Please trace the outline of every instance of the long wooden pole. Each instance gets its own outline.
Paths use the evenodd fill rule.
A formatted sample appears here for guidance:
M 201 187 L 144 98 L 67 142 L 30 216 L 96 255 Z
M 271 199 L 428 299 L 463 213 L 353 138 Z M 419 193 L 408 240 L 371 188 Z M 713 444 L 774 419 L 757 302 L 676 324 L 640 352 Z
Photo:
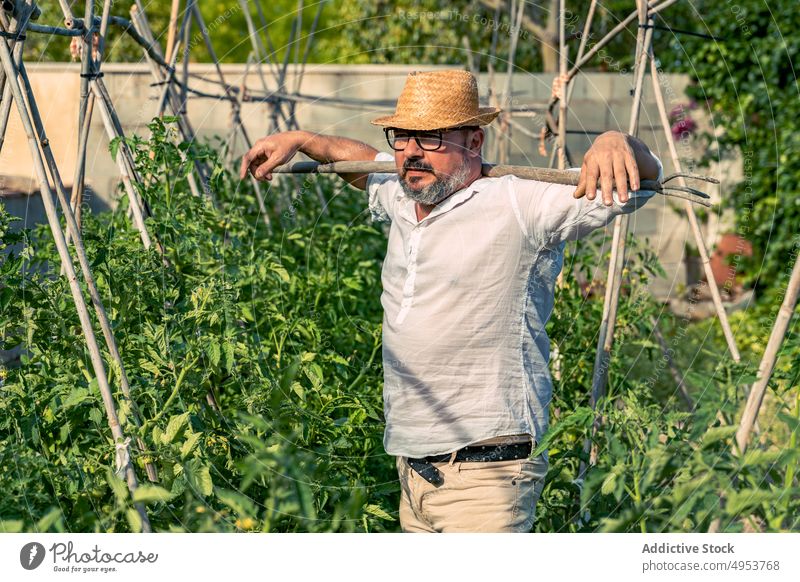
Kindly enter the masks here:
M 510 155 L 511 145 L 511 130 L 509 120 L 511 116 L 512 95 L 514 64 L 524 12 L 525 0 L 520 0 L 517 7 L 512 0 L 510 7 L 509 18 L 512 28 L 512 33 L 507 62 L 507 73 L 501 101 L 503 112 L 501 119 L 501 125 L 498 143 L 498 159 L 501 164 L 507 163 Z
M 138 481 L 132 464 L 128 442 L 119 423 L 116 407 L 108 381 L 105 367 L 95 335 L 87 307 L 60 223 L 53 199 L 53 194 L 50 188 L 44 163 L 30 115 L 27 109 L 19 79 L 19 72 L 14 62 L 5 39 L 0 42 L 0 58 L 27 139 L 45 210 L 57 250 L 65 271 L 82 330 L 88 349 L 115 445 L 118 472 L 124 475 L 131 494 L 138 488 Z M 142 522 L 144 531 L 151 531 L 149 520 L 143 504 L 134 503 Z M 17 7 L 25 6 L 28 11 L 31 7 L 18 1 Z M 64 211 L 70 214 L 69 205 L 65 203 Z
M 180 0 L 172 0 L 168 29 L 168 33 L 166 47 L 166 55 L 171 55 L 174 45 L 175 45 L 178 17 L 180 5 Z
M 192 10 L 210 56 L 214 65 L 217 76 L 223 87 L 229 87 L 210 38 L 209 38 L 206 25 L 204 19 L 197 3 L 192 3 Z M 252 143 L 242 123 L 240 102 L 236 94 L 232 91 L 226 89 L 226 93 L 232 98 L 229 100 L 231 111 L 233 130 L 240 136 L 248 151 L 252 148 Z M 260 184 L 253 176 L 249 177 L 254 190 L 259 207 L 262 219 L 268 231 L 271 230 L 271 225 Z
M 609 263 L 603 314 L 599 332 L 593 374 L 591 396 L 590 401 L 594 409 L 605 394 L 609 370 L 620 288 L 622 281 L 622 275 L 628 226 L 628 216 L 624 214 L 615 217 L 611 256 Z M 644 28 L 640 26 L 637 35 L 636 70 L 636 79 L 628 133 L 634 136 L 637 132 L 644 75 L 646 69 L 646 58 L 652 38 L 652 28 Z M 648 20 L 652 25 L 652 18 L 647 16 L 647 6 L 644 0 L 637 0 L 640 25 L 644 25 Z M 584 444 L 584 450 L 590 452 L 588 465 L 594 465 L 599 451 L 590 438 Z M 599 427 L 601 417 L 596 415 L 592 430 L 593 435 Z M 580 473 L 581 478 L 585 475 L 586 465 L 582 462 Z
M 0 70 L 0 92 L 2 96 L 0 99 L 0 151 L 1 153 L 9 120 L 12 103 L 11 94 L 11 87 L 6 81 L 5 72 Z M 27 13 L 19 14 L 18 17 L 10 22 L 7 22 L 5 14 L 0 9 L 0 21 L 8 32 L 15 34 L 21 34 L 27 23 L 29 16 Z M 24 39 L 7 41 L 12 51 L 15 63 L 21 62 Z
M 566 98 L 567 92 L 567 83 L 566 78 L 568 62 L 568 47 L 566 43 L 565 22 L 565 0 L 559 0 L 559 72 L 561 85 L 560 90 L 558 128 L 558 167 L 561 171 L 567 168 L 566 138 L 566 131 L 568 108 L 568 102 Z
M 378 162 L 348 161 L 323 164 L 316 162 L 301 161 L 278 166 L 273 169 L 273 173 L 283 174 L 334 173 L 397 173 L 397 168 L 393 162 Z M 514 165 L 496 165 L 485 163 L 482 166 L 482 175 L 486 177 L 500 177 L 508 175 L 513 175 L 521 178 L 557 184 L 570 185 L 578 185 L 579 173 L 572 171 Z M 709 197 L 702 192 L 694 191 L 694 193 L 676 191 L 654 180 L 640 180 L 640 190 L 652 190 L 664 195 L 690 201 L 705 206 L 710 206 Z
M 734 450 L 734 454 L 743 454 L 746 450 L 750 436 L 757 419 L 762 402 L 778 357 L 778 353 L 785 337 L 796 306 L 800 289 L 800 242 L 795 247 L 796 258 L 782 303 L 771 332 L 766 349 L 759 366 L 756 381 L 751 388 L 736 435 L 736 445 L 738 451 Z
M 740 362 L 740 356 L 719 291 L 711 266 L 708 250 L 697 219 L 694 209 L 690 203 L 686 202 L 684 207 L 703 265 L 715 308 L 718 317 L 729 349 L 733 358 L 736 362 Z M 669 149 L 674 168 L 678 172 L 682 172 L 681 162 L 673 136 L 671 132 L 664 99 L 659 82 L 658 70 L 652 50 L 649 58 L 652 84 L 662 126 Z M 685 178 L 679 177 L 680 182 L 683 186 L 687 186 Z
M 157 85 L 165 85 L 167 104 L 171 109 L 178 122 L 178 128 L 183 140 L 188 143 L 194 143 L 195 139 L 194 131 L 185 109 L 182 109 L 180 101 L 175 89 L 174 76 L 170 73 L 163 74 L 157 60 L 153 59 L 146 50 L 144 56 L 150 66 L 151 72 L 156 81 Z M 153 52 L 161 57 L 161 47 L 154 37 L 145 13 L 139 9 L 138 5 L 133 5 L 130 10 L 132 24 L 139 35 L 146 39 L 153 48 Z M 193 196 L 200 197 L 202 194 L 194 173 L 188 173 L 187 180 Z M 196 159 L 192 162 L 197 175 L 202 180 L 204 176 L 208 174 L 207 169 Z M 175 46 L 171 54 L 178 55 Z M 180 44 L 180 35 L 175 41 Z M 182 156 L 186 156 L 185 152 L 181 152 Z M 164 111 L 158 111 L 160 115 Z

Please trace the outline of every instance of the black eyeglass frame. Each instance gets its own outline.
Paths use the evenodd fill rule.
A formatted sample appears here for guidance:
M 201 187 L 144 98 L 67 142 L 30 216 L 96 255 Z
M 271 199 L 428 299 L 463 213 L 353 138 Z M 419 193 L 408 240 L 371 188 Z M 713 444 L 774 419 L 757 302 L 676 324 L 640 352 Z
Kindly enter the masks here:
M 391 138 L 389 133 L 399 130 L 408 133 L 409 140 L 412 136 L 421 150 L 428 151 L 435 151 L 440 150 L 443 142 L 443 134 L 454 131 L 463 130 L 474 130 L 479 129 L 479 126 L 460 126 L 435 130 L 419 131 L 388 127 L 383 128 L 388 145 L 395 151 L 403 151 L 407 145 L 401 148 L 396 147 Z M 438 143 L 435 148 L 424 147 L 420 141 L 420 136 L 425 134 L 432 136 L 438 136 Z

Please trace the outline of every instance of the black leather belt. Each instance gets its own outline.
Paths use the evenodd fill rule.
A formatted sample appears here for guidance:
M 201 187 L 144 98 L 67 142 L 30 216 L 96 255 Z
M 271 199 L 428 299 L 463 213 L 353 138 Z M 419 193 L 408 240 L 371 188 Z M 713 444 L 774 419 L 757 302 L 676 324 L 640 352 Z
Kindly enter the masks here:
M 475 445 L 464 447 L 456 452 L 455 462 L 489 462 L 521 459 L 529 457 L 533 448 L 532 443 L 529 441 L 524 443 L 514 443 L 495 445 Z M 452 452 L 447 454 L 433 455 L 420 458 L 407 458 L 408 465 L 424 479 L 437 487 L 444 483 L 441 473 L 432 463 L 451 460 Z

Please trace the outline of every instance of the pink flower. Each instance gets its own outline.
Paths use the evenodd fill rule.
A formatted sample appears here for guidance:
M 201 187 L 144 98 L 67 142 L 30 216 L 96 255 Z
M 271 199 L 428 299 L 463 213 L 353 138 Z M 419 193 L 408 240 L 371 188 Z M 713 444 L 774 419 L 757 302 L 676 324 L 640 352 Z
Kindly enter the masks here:
M 694 120 L 688 117 L 678 121 L 671 126 L 671 131 L 675 139 L 679 139 L 688 134 L 692 134 L 696 130 L 697 126 Z

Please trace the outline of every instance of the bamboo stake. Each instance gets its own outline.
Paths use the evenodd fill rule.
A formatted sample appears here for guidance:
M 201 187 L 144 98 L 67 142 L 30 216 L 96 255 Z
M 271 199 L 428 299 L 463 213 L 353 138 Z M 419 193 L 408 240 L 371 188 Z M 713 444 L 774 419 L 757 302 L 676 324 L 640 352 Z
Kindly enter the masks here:
M 168 30 L 168 35 L 165 50 L 167 55 L 171 55 L 175 42 L 177 24 L 180 5 L 180 0 L 172 0 Z
M 164 85 L 167 102 L 173 113 L 178 118 L 178 128 L 183 140 L 188 143 L 195 143 L 195 134 L 186 111 L 181 109 L 180 101 L 175 90 L 173 74 L 163 75 L 155 59 L 145 52 L 145 56 L 157 85 Z M 160 56 L 161 52 L 160 46 L 153 36 L 145 14 L 138 6 L 134 4 L 131 8 L 131 21 L 136 31 L 152 45 L 155 52 Z M 199 197 L 201 193 L 193 173 L 187 175 L 188 184 L 193 195 Z M 199 160 L 193 159 L 193 165 L 196 173 L 202 180 L 208 173 L 204 165 Z M 172 54 L 177 56 L 177 46 L 174 46 Z M 185 159 L 185 153 L 181 151 L 182 159 Z M 180 35 L 177 40 L 180 45 Z
M 111 0 L 104 0 L 99 37 L 97 62 L 93 65 L 91 50 L 87 53 L 84 42 L 84 52 L 82 56 L 81 109 L 83 117 L 79 114 L 79 122 L 78 150 L 70 200 L 70 205 L 74 214 L 79 228 L 82 220 L 82 204 L 84 189 L 87 143 L 90 130 L 94 107 L 94 94 L 88 90 L 89 75 L 84 76 L 83 70 L 88 68 L 92 73 L 99 73 L 104 47 L 104 41 L 107 30 L 110 13 Z M 66 234 L 66 242 L 70 243 L 70 235 L 69 230 Z M 87 7 L 87 21 L 91 18 Z M 88 84 L 84 93 L 84 80 Z M 70 12 L 65 12 L 67 18 Z M 93 0 L 87 0 L 89 4 Z
M 743 455 L 747 448 L 750 435 L 756 422 L 762 402 L 777 360 L 779 351 L 785 337 L 797 303 L 800 290 L 800 256 L 796 256 L 795 261 L 785 295 L 774 324 L 763 356 L 760 363 L 757 375 L 757 379 L 751 388 L 743 414 L 736 435 L 734 454 Z
M 7 81 L 4 69 L 0 74 L 0 85 L 2 96 L 0 104 L 0 152 L 2 149 L 9 120 L 12 102 L 11 95 L 11 88 Z M 6 30 L 14 34 L 21 33 L 25 30 L 28 23 L 29 17 L 27 13 L 19 15 L 17 19 L 8 22 L 4 13 L 0 9 L 0 21 Z M 19 64 L 21 62 L 24 40 L 19 39 L 7 41 L 13 52 L 13 56 L 15 63 Z
M 597 4 L 597 0 L 591 0 L 583 30 L 576 59 L 577 62 L 582 60 L 591 30 L 596 9 Z M 568 106 L 570 103 L 574 89 L 574 84 L 570 82 L 566 82 L 566 91 L 565 95 Z M 561 74 L 567 74 L 566 68 L 565 66 Z
M 135 426 L 140 427 L 141 423 L 138 407 L 132 397 L 128 377 L 106 312 L 86 255 L 79 224 L 76 217 L 69 206 L 65 188 L 47 137 L 39 109 L 33 94 L 29 78 L 23 64 L 19 70 L 27 98 L 28 108 L 41 145 L 41 149 L 49 170 L 59 203 L 66 220 L 67 234 L 71 235 L 83 277 L 89 292 L 107 346 L 112 359 L 119 369 L 121 390 L 131 406 L 132 416 Z M 149 461 L 144 463 L 150 481 L 157 481 L 157 474 L 154 465 Z M 137 444 L 141 452 L 146 451 L 145 443 L 138 437 Z M 69 243 L 65 235 L 65 243 Z
M 492 37 L 487 64 L 488 76 L 488 97 L 489 105 L 495 107 L 499 107 L 499 103 L 495 87 L 495 68 L 497 57 L 497 49 L 499 34 L 499 26 L 493 26 Z M 501 135 L 498 128 L 490 125 L 493 138 L 492 148 L 493 152 L 492 159 L 498 159 L 500 145 Z M 502 3 L 498 2 L 495 8 L 494 18 L 494 22 L 499 22 Z
M 306 66 L 321 15 L 325 2 L 320 1 L 309 31 L 307 38 L 299 73 L 296 71 L 294 93 L 299 93 Z
M 740 362 L 740 356 L 719 291 L 710 263 L 709 253 L 693 207 L 687 202 L 684 206 L 701 259 L 711 293 L 716 312 L 718 317 L 729 349 L 733 358 L 736 362 Z M 651 50 L 649 57 L 652 83 L 660 118 L 675 170 L 682 173 L 682 166 L 668 120 L 664 99 L 659 82 L 659 77 L 654 55 Z M 686 181 L 683 177 L 679 178 L 681 185 L 686 186 Z
M 558 138 L 558 168 L 562 170 L 567 169 L 566 140 L 566 132 L 568 105 L 566 97 L 567 92 L 567 82 L 565 78 L 567 72 L 568 60 L 568 48 L 566 44 L 565 21 L 565 0 L 559 0 L 559 72 L 561 85 L 560 90 L 561 94 L 564 98 L 559 99 Z
M 92 24 L 94 20 L 94 0 L 85 0 L 85 14 L 84 21 L 89 24 L 84 31 L 82 42 L 81 67 L 80 96 L 78 122 L 77 126 L 82 132 L 87 115 L 89 98 L 89 82 L 92 71 L 92 59 L 94 28 Z M 72 195 L 79 206 L 82 197 L 85 162 L 85 158 L 76 160 L 75 177 Z M 81 150 L 79 134 L 78 150 Z M 87 123 L 87 135 L 88 133 L 88 121 Z
M 250 55 L 254 55 L 258 76 L 265 94 L 270 94 L 267 84 L 262 65 L 265 58 L 269 67 L 274 70 L 273 75 L 277 79 L 279 72 L 275 65 L 266 55 L 266 51 L 261 42 L 260 36 L 254 25 L 247 0 L 239 0 L 245 19 L 249 34 L 250 41 L 253 49 Z M 280 100 L 274 100 L 264 101 L 267 105 L 270 119 L 269 133 L 277 132 L 279 111 L 280 109 L 282 114 L 282 108 Z
M 18 78 L 18 72 L 6 42 L 3 39 L 0 43 L 0 59 L 26 135 L 47 217 L 61 261 L 65 267 L 66 275 L 74 301 L 97 381 L 116 448 L 117 471 L 125 475 L 129 491 L 133 494 L 139 486 L 131 460 L 129 445 L 120 427 L 115 404 L 108 381 L 104 363 L 96 339 L 88 311 L 59 221 L 37 139 Z M 146 533 L 152 530 L 143 504 L 134 503 Z M 17 8 L 25 7 L 25 13 L 33 7 L 18 0 Z M 70 207 L 65 204 L 65 212 Z
M 621 214 L 615 218 L 611 255 L 609 265 L 604 304 L 603 316 L 598 336 L 596 356 L 594 365 L 591 398 L 591 403 L 594 410 L 605 393 L 611 354 L 621 282 L 628 225 L 627 214 Z M 634 136 L 637 132 L 643 82 L 645 70 L 645 60 L 652 38 L 652 28 L 645 29 L 640 25 L 637 36 L 636 71 L 636 81 L 628 133 Z M 592 439 L 587 439 L 584 443 L 584 450 L 590 452 L 589 461 L 590 466 L 596 464 L 598 450 Z M 640 24 L 652 23 L 652 17 L 648 18 L 646 3 L 642 0 L 637 0 Z M 600 426 L 601 418 L 596 415 L 592 430 L 592 436 Z M 581 479 L 585 474 L 586 466 L 582 460 L 580 472 Z
M 512 27 L 512 35 L 510 43 L 508 62 L 508 69 L 502 99 L 504 113 L 501 118 L 501 134 L 502 138 L 499 143 L 503 144 L 499 148 L 499 162 L 503 164 L 507 163 L 509 158 L 511 144 L 510 131 L 511 131 L 508 119 L 512 114 L 510 110 L 512 98 L 512 85 L 514 69 L 514 63 L 524 12 L 525 4 L 524 0 L 518 0 L 518 8 L 512 0 L 510 11 L 510 19 Z
M 188 93 L 187 94 L 188 83 L 191 42 L 190 44 L 192 26 L 191 9 L 194 0 L 187 0 L 185 19 L 185 26 L 182 26 L 181 36 L 183 44 L 182 73 L 182 82 L 180 86 L 181 90 L 181 111 L 185 112 L 187 107 Z M 163 101 L 159 110 L 163 111 L 164 106 Z M 207 183 L 204 179 L 204 191 Z
M 191 2 L 191 8 L 215 68 L 216 73 L 223 86 L 228 87 L 226 80 L 212 43 L 207 33 L 207 28 L 204 19 L 196 2 Z M 233 132 L 238 132 L 248 151 L 252 148 L 252 143 L 242 123 L 240 104 L 235 93 L 231 91 L 227 91 L 231 98 L 229 102 L 230 104 L 233 128 Z M 271 230 L 271 226 L 260 185 L 254 176 L 250 176 L 250 180 L 255 192 L 259 207 L 262 219 L 268 231 Z
M 146 226 L 143 206 L 133 184 L 134 176 L 126 159 L 126 153 L 122 150 L 127 148 L 124 139 L 120 139 L 116 159 L 126 193 L 127 193 L 135 227 L 140 234 L 140 238 L 145 249 L 149 249 L 153 244 Z M 121 137 L 117 132 L 111 117 L 111 114 L 97 84 L 93 82 L 91 86 L 100 105 L 99 110 L 109 141 Z

